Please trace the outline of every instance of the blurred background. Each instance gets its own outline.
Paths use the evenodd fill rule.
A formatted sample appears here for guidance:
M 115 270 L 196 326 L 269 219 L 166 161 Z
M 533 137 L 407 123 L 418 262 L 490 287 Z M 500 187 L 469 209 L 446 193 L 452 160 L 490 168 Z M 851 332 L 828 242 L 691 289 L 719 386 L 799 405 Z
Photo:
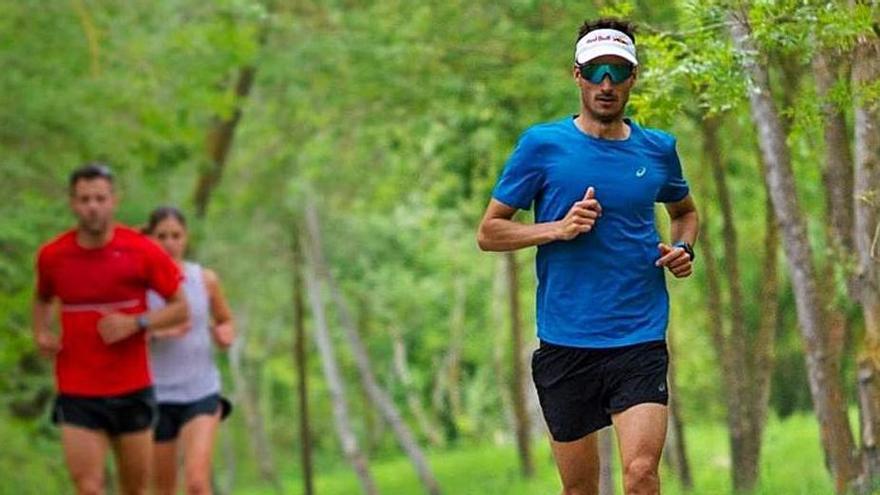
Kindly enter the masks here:
M 181 206 L 190 218 L 192 258 L 219 272 L 238 322 L 241 337 L 231 351 L 217 354 L 235 413 L 223 424 L 216 448 L 214 486 L 222 494 L 550 494 L 561 490 L 530 378 L 529 356 L 534 347 L 534 249 L 512 254 L 485 254 L 476 247 L 475 230 L 496 179 L 519 134 L 530 125 L 579 112 L 579 94 L 570 74 L 575 38 L 583 19 L 612 14 L 635 20 L 642 66 L 628 111 L 637 122 L 676 133 L 682 162 L 703 220 L 694 277 L 668 281 L 673 306 L 668 337 L 673 358 L 670 432 L 663 465 L 664 493 L 724 494 L 736 491 L 769 494 L 869 493 L 880 468 L 880 338 L 878 221 L 880 217 L 880 16 L 877 1 L 513 1 L 175 0 L 0 0 L 0 384 L 0 494 L 71 493 L 56 429 L 47 417 L 53 391 L 51 363 L 38 355 L 29 333 L 34 254 L 39 245 L 73 224 L 66 205 L 68 172 L 86 161 L 106 160 L 119 175 L 120 221 L 138 227 L 160 203 Z M 603 432 L 603 454 L 610 462 L 602 493 L 621 493 L 613 437 Z M 668 216 L 658 207 L 658 227 L 666 233 Z

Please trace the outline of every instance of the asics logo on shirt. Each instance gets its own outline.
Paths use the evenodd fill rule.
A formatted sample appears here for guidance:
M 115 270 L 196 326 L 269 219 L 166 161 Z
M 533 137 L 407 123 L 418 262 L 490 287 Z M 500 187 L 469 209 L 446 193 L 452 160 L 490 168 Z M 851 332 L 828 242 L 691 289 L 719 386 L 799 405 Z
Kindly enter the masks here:
M 636 176 L 640 178 L 644 176 L 646 172 L 646 168 L 645 167 L 641 167 L 635 172 Z

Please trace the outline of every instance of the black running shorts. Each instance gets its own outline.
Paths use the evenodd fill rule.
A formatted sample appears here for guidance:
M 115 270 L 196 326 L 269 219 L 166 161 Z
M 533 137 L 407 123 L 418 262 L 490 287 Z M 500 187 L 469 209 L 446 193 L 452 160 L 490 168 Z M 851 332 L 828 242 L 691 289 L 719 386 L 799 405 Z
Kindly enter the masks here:
M 174 440 L 178 436 L 181 429 L 187 422 L 200 415 L 206 415 L 211 416 L 220 411 L 221 419 L 225 419 L 231 411 L 231 403 L 225 398 L 217 394 L 212 394 L 190 403 L 159 403 L 159 417 L 154 432 L 154 441 L 163 442 Z
M 574 441 L 612 424 L 611 416 L 640 403 L 657 403 L 666 405 L 668 401 L 667 382 L 668 352 L 664 341 L 656 341 L 616 348 L 578 348 L 556 345 L 542 341 L 532 357 L 532 374 L 545 420 L 553 440 L 561 442 Z
M 102 430 L 110 436 L 138 432 L 152 428 L 157 415 L 157 407 L 154 392 L 151 386 L 127 394 L 116 396 L 92 397 L 76 396 L 61 394 L 56 397 L 52 413 L 52 419 L 54 423 L 62 425 L 66 424 L 96 430 Z

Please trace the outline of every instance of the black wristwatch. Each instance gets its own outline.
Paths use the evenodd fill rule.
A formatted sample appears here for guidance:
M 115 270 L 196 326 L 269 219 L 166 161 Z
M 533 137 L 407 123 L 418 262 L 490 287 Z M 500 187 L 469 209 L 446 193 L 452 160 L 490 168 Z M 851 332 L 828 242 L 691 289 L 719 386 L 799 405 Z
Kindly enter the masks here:
M 673 247 L 680 247 L 690 256 L 690 260 L 692 263 L 695 259 L 695 254 L 692 246 L 688 243 L 684 241 L 679 241 L 675 243 L 674 242 Z
M 148 329 L 149 325 L 149 320 L 146 315 L 146 313 L 142 313 L 136 317 L 136 324 L 139 331 L 144 331 Z

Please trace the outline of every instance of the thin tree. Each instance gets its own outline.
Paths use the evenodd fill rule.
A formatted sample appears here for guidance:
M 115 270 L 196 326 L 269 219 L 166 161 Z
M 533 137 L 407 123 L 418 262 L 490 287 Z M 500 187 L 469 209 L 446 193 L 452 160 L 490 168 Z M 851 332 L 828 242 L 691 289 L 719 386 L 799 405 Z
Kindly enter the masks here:
M 757 483 L 762 439 L 769 396 L 774 336 L 776 324 L 775 311 L 777 300 L 774 296 L 778 281 L 775 275 L 777 247 L 771 207 L 768 213 L 770 222 L 766 227 L 762 266 L 765 272 L 762 288 L 767 291 L 767 298 L 758 302 L 763 307 L 768 306 L 770 319 L 763 321 L 753 333 L 746 328 L 745 297 L 739 267 L 739 245 L 732 199 L 719 134 L 722 122 L 719 116 L 706 116 L 701 122 L 703 142 L 703 162 L 709 164 L 722 219 L 722 247 L 724 272 L 729 295 L 729 319 L 722 311 L 721 285 L 713 250 L 714 239 L 710 230 L 705 228 L 702 237 L 707 253 L 705 266 L 709 285 L 709 312 L 714 315 L 710 325 L 716 352 L 722 368 L 732 462 L 731 471 L 735 491 L 752 491 Z
M 208 162 L 200 171 L 193 196 L 193 200 L 197 217 L 201 218 L 205 216 L 212 194 L 219 184 L 226 166 L 237 127 L 243 115 L 243 105 L 251 91 L 256 76 L 257 68 L 256 63 L 249 63 L 241 66 L 238 70 L 237 77 L 232 89 L 234 97 L 233 109 L 226 115 L 215 115 L 212 119 L 205 140 L 205 150 Z M 267 42 L 271 17 L 267 16 L 257 34 L 257 43 L 262 48 Z M 271 7 L 274 2 L 268 0 L 267 7 Z
M 848 57 L 842 51 L 819 47 L 816 51 L 812 64 L 818 98 L 821 103 L 821 115 L 823 120 L 824 152 L 823 183 L 825 190 L 827 251 L 832 255 L 827 257 L 820 280 L 823 284 L 822 291 L 828 294 L 835 294 L 835 269 L 842 266 L 847 275 L 848 288 L 851 297 L 855 290 L 852 262 L 854 258 L 853 162 L 845 115 L 832 96 L 836 84 L 849 81 L 841 77 L 848 67 Z M 829 303 L 828 312 L 829 342 L 837 360 L 841 360 L 846 339 L 849 333 L 849 323 L 846 312 Z
M 823 182 L 826 192 L 826 207 L 828 214 L 828 226 L 833 249 L 839 259 L 854 251 L 853 161 L 845 114 L 840 106 L 832 98 L 834 87 L 841 81 L 840 73 L 845 73 L 848 61 L 844 54 L 837 50 L 818 48 L 814 56 L 812 66 L 816 83 L 817 95 L 821 103 L 821 113 L 823 121 L 824 154 Z
M 799 324 L 805 346 L 808 377 L 815 410 L 819 420 L 822 444 L 835 481 L 835 489 L 841 494 L 858 479 L 859 473 L 855 444 L 846 411 L 846 404 L 840 373 L 840 364 L 830 349 L 826 338 L 827 320 L 824 300 L 821 296 L 811 249 L 806 234 L 804 217 L 797 198 L 790 157 L 781 120 L 770 90 L 768 69 L 755 55 L 760 53 L 752 36 L 746 12 L 734 11 L 729 14 L 730 32 L 745 73 L 750 79 L 748 94 L 752 119 L 758 131 L 766 182 L 780 229 L 794 291 Z
M 331 297 L 336 305 L 342 328 L 353 354 L 364 389 L 390 428 L 401 447 L 410 459 L 425 489 L 432 495 L 437 495 L 441 493 L 439 486 L 422 452 L 410 430 L 403 420 L 390 397 L 381 387 L 375 378 L 368 355 L 359 335 L 350 311 L 324 260 L 318 216 L 313 202 L 310 198 L 306 203 L 305 210 L 307 235 L 305 244 L 309 246 L 308 252 L 312 254 L 311 261 L 317 272 L 327 284 Z
M 461 350 L 463 345 L 465 329 L 466 289 L 464 276 L 455 276 L 453 282 L 452 310 L 450 316 L 449 350 L 447 357 L 447 369 L 448 377 L 447 386 L 449 402 L 453 421 L 457 423 L 462 416 L 461 383 Z
M 249 434 L 248 438 L 259 469 L 260 475 L 263 481 L 271 485 L 278 494 L 282 491 L 274 462 L 265 427 L 258 404 L 257 398 L 245 373 L 242 361 L 242 353 L 249 334 L 246 330 L 246 318 L 241 318 L 240 335 L 233 343 L 229 350 L 229 362 L 235 388 L 236 403 L 240 405 Z
M 678 388 L 676 376 L 676 346 L 671 332 L 667 338 L 670 356 L 668 374 L 668 391 L 669 395 L 668 412 L 668 432 L 664 454 L 684 489 L 688 491 L 694 488 L 689 459 L 687 455 L 685 428 L 680 405 L 678 401 Z
M 317 256 L 310 241 L 305 239 L 300 244 L 305 260 L 304 280 L 309 298 L 315 331 L 315 340 L 321 357 L 322 367 L 328 387 L 333 408 L 334 424 L 345 456 L 355 471 L 364 493 L 368 495 L 378 495 L 378 490 L 369 470 L 367 460 L 360 449 L 350 421 L 350 415 L 342 380 L 329 332 L 322 294 L 324 290 L 316 260 Z
M 292 245 L 292 271 L 294 318 L 294 363 L 298 376 L 297 394 L 298 398 L 300 441 L 300 454 L 302 465 L 304 495 L 310 495 L 314 494 L 311 434 L 309 424 L 307 361 L 305 323 L 305 306 L 303 298 L 303 270 L 304 264 L 299 243 L 299 229 L 294 226 Z
M 393 364 L 394 371 L 400 381 L 405 394 L 408 407 L 421 431 L 432 446 L 439 447 L 445 443 L 439 428 L 432 420 L 425 408 L 418 393 L 415 389 L 409 368 L 406 345 L 399 329 L 395 325 L 390 325 L 389 330 L 394 345 Z
M 527 409 L 527 394 L 525 389 L 523 344 L 519 287 L 519 272 L 515 251 L 509 251 L 502 254 L 505 260 L 510 314 L 512 372 L 511 393 L 514 416 L 516 437 L 520 461 L 521 473 L 527 478 L 534 475 L 534 467 L 531 454 L 529 417 Z
M 862 445 L 862 452 L 865 457 L 867 474 L 874 483 L 880 476 L 880 389 L 880 103 L 875 95 L 872 100 L 865 91 L 865 87 L 880 80 L 880 24 L 874 23 L 874 32 L 862 36 L 857 43 L 852 70 L 852 81 L 856 96 L 855 115 L 855 164 L 854 183 L 855 203 L 854 208 L 855 224 L 854 241 L 857 263 L 857 298 L 861 304 L 865 327 L 865 337 L 858 363 L 858 380 Z
M 503 427 L 505 432 L 516 431 L 511 394 L 511 387 L 507 386 L 505 378 L 504 349 L 505 349 L 506 333 L 503 329 L 506 325 L 506 305 L 504 300 L 506 271 L 504 258 L 499 256 L 495 260 L 493 270 L 493 277 L 490 306 L 491 314 L 491 325 L 493 329 L 492 362 L 492 369 L 496 382 L 503 411 L 504 423 Z

